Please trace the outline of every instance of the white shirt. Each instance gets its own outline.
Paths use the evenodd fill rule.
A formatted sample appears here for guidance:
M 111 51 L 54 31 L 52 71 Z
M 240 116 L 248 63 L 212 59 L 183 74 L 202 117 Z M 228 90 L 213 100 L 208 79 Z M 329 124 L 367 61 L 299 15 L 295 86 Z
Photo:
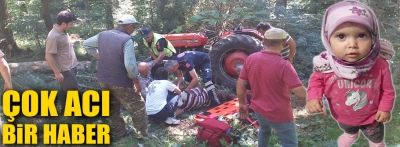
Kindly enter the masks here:
M 146 107 L 147 115 L 152 115 L 157 113 L 162 110 L 167 103 L 166 98 L 167 100 L 168 92 L 169 91 L 174 91 L 177 86 L 167 80 L 153 80 L 148 87 L 148 92 L 146 96 Z

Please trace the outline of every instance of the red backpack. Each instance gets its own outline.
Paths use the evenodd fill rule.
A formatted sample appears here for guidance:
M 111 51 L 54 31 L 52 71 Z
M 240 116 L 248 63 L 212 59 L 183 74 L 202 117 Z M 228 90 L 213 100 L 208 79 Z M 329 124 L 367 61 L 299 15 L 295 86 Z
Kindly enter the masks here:
M 206 119 L 206 120 L 198 122 L 199 125 L 198 130 L 197 136 L 200 141 L 207 141 L 207 145 L 211 146 L 212 147 L 221 147 L 220 139 L 224 140 L 228 143 L 230 143 L 232 141 L 230 136 L 230 132 L 231 126 L 228 124 L 224 122 L 216 120 L 217 119 Z

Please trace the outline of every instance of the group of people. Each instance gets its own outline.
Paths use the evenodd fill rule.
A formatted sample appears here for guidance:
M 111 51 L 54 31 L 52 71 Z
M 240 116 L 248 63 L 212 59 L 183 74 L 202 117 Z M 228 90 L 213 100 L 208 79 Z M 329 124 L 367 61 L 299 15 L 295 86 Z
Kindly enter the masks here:
M 357 1 L 351 0 L 345 0 L 329 7 L 324 14 L 321 30 L 321 38 L 326 51 L 314 57 L 314 71 L 309 80 L 308 89 L 301 82 L 292 64 L 296 49 L 296 45 L 290 35 L 283 30 L 272 26 L 264 22 L 260 23 L 257 28 L 264 38 L 265 50 L 250 55 L 242 67 L 238 67 L 239 77 L 236 88 L 239 104 L 239 118 L 247 119 L 249 109 L 253 110 L 260 126 L 258 134 L 258 146 L 267 147 L 272 128 L 274 129 L 282 146 L 298 146 L 298 142 L 290 98 L 290 91 L 306 104 L 306 111 L 310 114 L 323 112 L 324 107 L 322 101 L 323 95 L 327 98 L 332 115 L 337 121 L 340 127 L 344 132 L 338 139 L 338 146 L 343 147 L 349 147 L 357 140 L 360 129 L 369 141 L 370 146 L 377 147 L 385 146 L 384 141 L 384 123 L 389 121 L 394 103 L 395 91 L 392 82 L 390 68 L 388 62 L 395 54 L 390 42 L 380 39 L 378 21 L 374 12 L 367 6 Z M 171 43 L 162 36 L 146 28 L 139 29 L 145 45 L 149 50 L 152 61 L 137 64 L 132 37 L 139 24 L 131 14 L 118 19 L 118 27 L 112 30 L 106 30 L 84 41 L 83 45 L 90 55 L 98 60 L 97 78 L 102 89 L 109 90 L 111 95 L 110 116 L 109 121 L 112 131 L 112 138 L 115 140 L 134 133 L 136 138 L 142 138 L 148 136 L 147 126 L 149 117 L 158 122 L 165 122 L 171 124 L 179 124 L 179 120 L 175 119 L 178 108 L 188 93 L 197 88 L 199 81 L 199 72 L 202 77 L 203 89 L 212 104 L 217 105 L 221 104 L 217 91 L 212 81 L 210 58 L 204 52 L 189 51 L 177 54 Z M 67 32 L 73 27 L 76 18 L 70 11 L 61 11 L 57 17 L 57 22 L 47 36 L 45 58 L 54 73 L 56 81 L 60 82 L 60 87 L 58 99 L 62 110 L 65 104 L 65 94 L 67 90 L 78 89 L 76 74 L 76 67 L 78 63 L 71 40 Z M 5 82 L 3 90 L 12 89 L 10 70 L 0 51 L 0 71 Z M 135 131 L 127 130 L 125 122 L 120 115 L 120 108 L 121 104 L 131 115 Z M 176 72 L 178 77 L 176 85 L 168 80 L 169 73 Z M 251 95 L 248 104 L 245 99 L 251 91 Z
M 133 15 L 126 15 L 118 20 L 118 25 L 117 29 L 104 31 L 95 36 L 89 38 L 84 41 L 83 45 L 90 55 L 94 57 L 98 60 L 97 78 L 102 89 L 106 90 L 110 90 L 112 102 L 111 103 L 111 128 L 115 134 L 116 138 L 122 137 L 126 134 L 125 123 L 119 115 L 120 104 L 122 104 L 131 115 L 135 128 L 140 131 L 141 135 L 147 136 L 147 125 L 148 117 L 155 122 L 164 122 L 170 124 L 178 124 L 181 122 L 175 118 L 178 112 L 178 103 L 188 95 L 192 89 L 198 86 L 199 80 L 198 71 L 202 72 L 204 85 L 203 89 L 207 90 L 207 95 L 214 105 L 220 104 L 215 87 L 211 80 L 212 78 L 210 59 L 207 54 L 201 52 L 189 51 L 178 54 L 169 41 L 165 39 L 162 35 L 155 33 L 150 28 L 143 28 L 139 30 L 145 46 L 149 51 L 152 61 L 137 63 L 134 52 L 132 34 L 136 30 L 139 23 Z M 168 80 L 169 73 L 177 73 L 178 79 L 176 85 Z M 181 83 L 184 77 L 188 85 L 181 90 Z
M 298 141 L 290 99 L 290 91 L 306 104 L 306 111 L 311 114 L 324 112 L 324 105 L 321 98 L 326 97 L 333 117 L 344 132 L 337 140 L 338 147 L 349 147 L 358 139 L 360 129 L 369 142 L 369 147 L 384 147 L 384 123 L 389 121 L 391 117 L 391 111 L 394 106 L 395 92 L 391 77 L 390 67 L 388 62 L 394 55 L 393 47 L 389 42 L 380 38 L 379 31 L 379 24 L 375 14 L 371 8 L 360 2 L 353 0 L 346 0 L 332 5 L 325 12 L 321 29 L 321 39 L 326 50 L 313 58 L 313 73 L 310 77 L 307 90 L 299 79 L 295 70 L 290 62 L 285 61 L 285 55 L 279 55 L 285 48 L 286 44 L 290 44 L 290 38 L 284 30 L 277 28 L 268 28 L 263 33 L 266 50 L 252 54 L 247 58 L 240 72 L 236 90 L 239 101 L 239 116 L 243 119 L 247 118 L 249 108 L 254 111 L 260 127 L 258 133 L 258 146 L 267 147 L 272 129 L 276 132 L 281 145 L 287 147 L 298 147 Z M 247 105 L 245 99 L 246 85 L 251 85 L 251 105 Z M 287 59 L 292 60 L 293 55 L 289 53 Z M 265 27 L 260 23 L 260 29 Z M 289 45 L 286 49 L 292 50 Z
M 133 133 L 138 138 L 142 138 L 148 136 L 147 127 L 148 121 L 148 117 L 157 122 L 165 122 L 169 124 L 179 124 L 179 120 L 175 119 L 177 108 L 186 99 L 191 90 L 198 88 L 199 77 L 196 72 L 202 71 L 204 87 L 200 88 L 202 92 L 206 91 L 208 99 L 212 100 L 212 104 L 216 105 L 220 104 L 215 87 L 211 80 L 212 76 L 210 65 L 210 59 L 207 54 L 200 52 L 185 52 L 178 55 L 170 42 L 161 35 L 153 32 L 151 29 L 145 28 L 139 29 L 145 45 L 149 50 L 152 61 L 147 63 L 145 62 L 137 63 L 134 50 L 134 42 L 132 38 L 139 25 L 134 16 L 130 15 L 126 15 L 118 19 L 118 27 L 112 30 L 103 31 L 98 34 L 87 39 L 83 42 L 83 46 L 91 56 L 98 60 L 97 73 L 97 79 L 100 85 L 103 90 L 109 90 L 111 94 L 110 114 L 109 123 L 112 128 L 112 139 L 118 139 Z M 70 11 L 61 11 L 57 17 L 57 23 L 49 33 L 46 40 L 46 60 L 54 73 L 56 81 L 60 83 L 60 87 L 59 94 L 57 99 L 61 112 L 63 112 L 67 90 L 78 90 L 76 74 L 77 74 L 76 67 L 78 63 L 73 47 L 72 41 L 67 33 L 73 26 L 76 18 Z M 126 128 L 125 122 L 120 115 L 120 110 L 121 104 L 130 114 L 136 131 Z M 168 76 L 169 72 L 176 72 L 178 76 L 178 82 L 176 85 L 168 81 Z M 179 88 L 184 76 L 188 85 L 182 92 Z M 12 86 L 8 85 L 11 80 L 6 81 L 5 89 Z

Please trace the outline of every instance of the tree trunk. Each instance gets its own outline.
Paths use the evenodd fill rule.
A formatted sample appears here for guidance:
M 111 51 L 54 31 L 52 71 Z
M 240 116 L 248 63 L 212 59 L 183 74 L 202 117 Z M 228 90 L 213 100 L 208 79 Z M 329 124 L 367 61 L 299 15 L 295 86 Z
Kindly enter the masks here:
M 53 28 L 53 24 L 50 14 L 49 6 L 50 4 L 50 0 L 41 0 L 41 15 L 43 20 L 44 20 L 46 28 L 48 32 Z
M 283 6 L 285 9 L 287 6 L 287 0 L 276 0 L 276 6 L 275 4 L 276 7 L 281 6 Z
M 53 72 L 50 67 L 46 61 L 37 61 L 35 62 L 28 62 L 14 63 L 10 63 L 8 64 L 10 68 L 11 73 L 14 74 L 29 72 L 37 72 L 47 74 L 52 74 Z M 89 61 L 81 61 L 77 67 L 76 67 L 78 71 L 89 71 L 91 66 L 91 62 Z
M 89 16 L 89 0 L 84 0 L 85 8 L 85 19 L 88 19 L 89 18 L 88 14 Z
M 276 0 L 274 13 L 279 19 L 280 15 L 280 14 L 284 13 L 285 10 L 286 12 L 287 4 L 287 0 Z M 282 22 L 280 22 L 284 24 L 286 23 Z
M 46 61 L 37 61 L 33 62 L 29 62 L 13 63 L 9 63 L 10 70 L 12 74 L 15 74 L 27 72 L 37 72 L 47 74 L 52 74 L 53 72 L 52 70 Z M 78 71 L 82 71 L 89 72 L 95 70 L 93 67 L 97 65 L 97 62 L 85 61 L 81 61 L 77 67 L 76 67 Z M 144 62 L 144 60 L 149 56 L 138 56 L 137 58 L 137 62 Z
M 12 28 L 11 22 L 9 19 L 9 15 L 8 13 L 6 0 L 0 0 L 0 34 L 1 32 L 3 37 L 4 36 L 6 40 L 7 46 L 12 47 L 8 50 L 4 50 L 6 54 L 12 54 L 9 56 L 11 56 L 15 55 L 12 53 L 17 53 L 21 51 L 17 45 L 14 38 Z
M 110 30 L 114 29 L 114 22 L 113 17 L 112 13 L 113 15 L 113 9 L 112 11 L 113 5 L 113 4 L 112 0 L 104 0 L 104 3 L 105 7 L 104 5 L 106 12 L 106 27 L 109 31 Z
M 26 16 L 24 15 L 28 14 L 28 9 L 25 1 L 19 1 L 16 3 L 18 3 L 20 10 L 20 16 Z

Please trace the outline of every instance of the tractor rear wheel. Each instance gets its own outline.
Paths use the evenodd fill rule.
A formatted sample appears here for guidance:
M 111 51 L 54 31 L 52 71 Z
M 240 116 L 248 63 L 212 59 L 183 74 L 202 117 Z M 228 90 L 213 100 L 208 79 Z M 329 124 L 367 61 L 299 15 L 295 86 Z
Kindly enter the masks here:
M 263 46 L 260 41 L 248 35 L 240 34 L 233 34 L 235 35 L 230 35 L 220 40 L 212 46 L 211 50 L 209 54 L 211 61 L 211 67 L 213 74 L 213 79 L 215 83 L 235 90 L 237 80 L 239 75 L 236 71 L 236 67 L 243 65 L 247 56 L 251 54 L 262 50 Z

